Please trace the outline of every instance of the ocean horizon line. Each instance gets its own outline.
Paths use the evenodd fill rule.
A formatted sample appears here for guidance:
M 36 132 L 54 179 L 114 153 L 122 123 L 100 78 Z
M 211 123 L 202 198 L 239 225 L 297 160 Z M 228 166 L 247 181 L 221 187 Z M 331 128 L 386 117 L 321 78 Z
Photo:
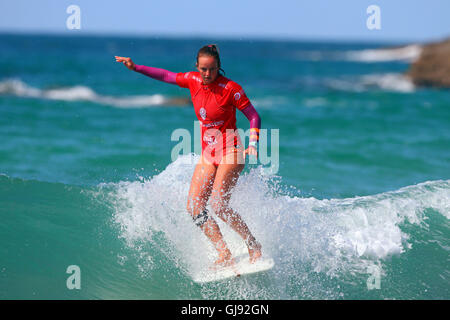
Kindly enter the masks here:
M 307 37 L 288 35 L 265 35 L 245 34 L 241 35 L 231 34 L 194 34 L 172 33 L 154 33 L 132 32 L 123 32 L 117 33 L 105 31 L 96 31 L 90 32 L 75 30 L 60 31 L 40 30 L 35 31 L 31 30 L 6 30 L 0 30 L 0 36 L 35 36 L 64 37 L 95 38 L 99 37 L 106 38 L 121 38 L 142 39 L 151 38 L 154 40 L 198 40 L 245 41 L 276 42 L 311 43 L 324 43 L 347 44 L 387 45 L 394 46 L 413 44 L 423 44 L 442 40 L 448 37 L 424 39 L 379 39 L 357 38 L 351 37 L 347 38 L 341 37 L 337 38 L 317 37 Z

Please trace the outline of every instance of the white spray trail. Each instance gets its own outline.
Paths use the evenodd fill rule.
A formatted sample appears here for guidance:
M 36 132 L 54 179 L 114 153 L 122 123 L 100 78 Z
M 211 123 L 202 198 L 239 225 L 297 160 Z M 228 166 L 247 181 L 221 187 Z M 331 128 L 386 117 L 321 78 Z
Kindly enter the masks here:
M 299 276 L 299 272 L 313 272 L 337 278 L 343 273 L 366 273 L 368 266 L 379 264 L 392 255 L 398 255 L 410 249 L 409 237 L 400 227 L 405 223 L 425 225 L 424 212 L 429 207 L 449 218 L 450 198 L 450 181 L 431 181 L 376 195 L 343 199 L 328 199 L 304 198 L 286 194 L 276 177 L 265 176 L 263 168 L 255 168 L 240 177 L 229 204 L 239 212 L 263 246 L 263 254 L 274 257 L 276 265 L 272 272 L 280 281 Z M 130 245 L 153 240 L 156 233 L 163 234 L 171 249 L 165 249 L 170 257 L 189 277 L 206 265 L 210 265 L 216 257 L 216 253 L 207 239 L 193 223 L 186 210 L 187 193 L 197 157 L 191 155 L 181 157 L 167 167 L 164 171 L 148 180 L 114 184 L 115 220 L 121 229 L 121 235 Z M 241 239 L 217 219 L 226 238 L 233 250 L 241 250 L 244 245 Z M 295 266 L 302 265 L 301 271 Z

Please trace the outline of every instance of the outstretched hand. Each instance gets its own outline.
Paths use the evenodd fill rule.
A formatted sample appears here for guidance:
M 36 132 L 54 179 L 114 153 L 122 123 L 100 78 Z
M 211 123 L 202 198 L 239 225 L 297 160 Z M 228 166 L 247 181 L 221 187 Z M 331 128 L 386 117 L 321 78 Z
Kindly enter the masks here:
M 116 62 L 122 62 L 129 70 L 133 70 L 135 69 L 135 65 L 133 61 L 129 57 L 125 57 L 115 56 Z

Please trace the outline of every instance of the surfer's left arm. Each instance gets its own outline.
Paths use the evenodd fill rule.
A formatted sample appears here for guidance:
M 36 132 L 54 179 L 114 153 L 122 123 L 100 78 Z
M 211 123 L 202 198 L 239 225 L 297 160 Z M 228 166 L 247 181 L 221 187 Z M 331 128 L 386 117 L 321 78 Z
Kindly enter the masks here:
M 254 107 L 250 102 L 249 105 L 240 111 L 246 116 L 250 123 L 250 132 L 249 147 L 246 151 L 245 149 L 245 154 L 253 155 L 257 157 L 257 144 L 259 140 L 259 134 L 261 126 L 261 120 L 259 116 L 259 115 Z

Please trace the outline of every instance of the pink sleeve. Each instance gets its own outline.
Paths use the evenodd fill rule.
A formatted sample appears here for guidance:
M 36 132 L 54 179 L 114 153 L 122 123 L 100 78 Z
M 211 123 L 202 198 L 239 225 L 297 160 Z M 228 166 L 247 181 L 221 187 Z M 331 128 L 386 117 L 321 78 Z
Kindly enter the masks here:
M 250 122 L 250 128 L 255 128 L 260 129 L 261 125 L 261 121 L 259 116 L 257 112 L 251 103 L 249 105 L 242 110 L 241 110 Z
M 241 110 L 250 122 L 250 130 L 249 145 L 251 146 L 255 146 L 255 148 L 259 140 L 259 136 L 261 124 L 261 120 L 257 112 L 251 103 L 248 106 Z
M 157 80 L 172 84 L 176 84 L 176 73 L 168 71 L 163 69 L 157 68 L 141 65 L 135 65 L 135 71 L 143 74 Z

